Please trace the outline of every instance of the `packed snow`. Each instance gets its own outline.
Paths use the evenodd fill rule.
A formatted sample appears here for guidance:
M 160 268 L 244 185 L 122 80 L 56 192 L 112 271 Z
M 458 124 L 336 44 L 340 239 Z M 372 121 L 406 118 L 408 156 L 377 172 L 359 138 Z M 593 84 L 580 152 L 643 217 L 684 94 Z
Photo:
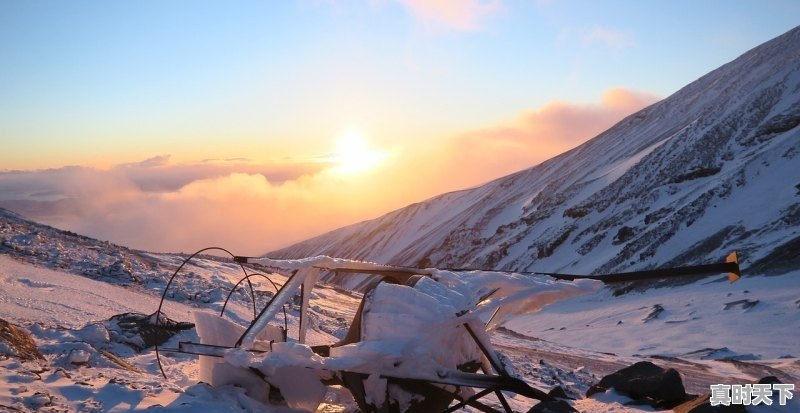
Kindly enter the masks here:
M 798 277 L 785 277 L 744 279 L 744 284 L 706 283 L 700 290 L 687 286 L 614 297 L 608 289 L 596 288 L 594 281 L 564 289 L 567 293 L 529 307 L 534 313 L 522 315 L 510 311 L 506 325 L 497 327 L 491 338 L 496 348 L 513 362 L 516 373 L 535 386 L 547 390 L 558 385 L 577 400 L 572 405 L 582 412 L 640 412 L 651 408 L 624 405 L 631 400 L 613 393 L 584 398 L 582 393 L 601 376 L 640 359 L 650 359 L 683 370 L 688 390 L 701 393 L 713 382 L 749 382 L 776 371 L 797 382 L 800 369 L 795 351 L 798 340 L 797 309 L 790 311 L 789 299 Z M 145 409 L 160 411 L 232 411 L 273 412 L 300 411 L 320 401 L 319 412 L 350 412 L 357 408 L 344 388 L 321 389 L 313 376 L 290 375 L 294 381 L 280 384 L 287 388 L 307 390 L 295 396 L 294 408 L 269 406 L 246 394 L 249 387 L 236 380 L 238 386 L 224 385 L 212 387 L 199 381 L 213 382 L 196 356 L 162 352 L 167 379 L 161 377 L 152 351 L 138 353 L 129 347 L 111 340 L 102 322 L 115 314 L 131 311 L 150 313 L 157 307 L 159 296 L 155 290 L 137 290 L 20 262 L 6 255 L 0 255 L 0 299 L 2 316 L 30 330 L 47 362 L 21 362 L 12 357 L 0 361 L 0 405 L 19 410 L 124 411 Z M 408 359 L 398 322 L 402 319 L 418 323 L 408 329 L 418 331 L 421 337 L 436 337 L 436 320 L 446 320 L 429 313 L 418 314 L 423 305 L 409 303 L 439 297 L 456 309 L 466 299 L 458 290 L 486 292 L 505 285 L 504 297 L 535 296 L 531 290 L 558 291 L 557 286 L 571 283 L 521 276 L 505 277 L 497 273 L 475 274 L 430 270 L 441 282 L 425 277 L 415 299 L 399 286 L 388 285 L 376 299 L 389 307 L 388 313 L 376 312 L 365 323 L 368 338 L 391 338 L 395 346 L 362 344 L 342 347 L 326 362 L 295 341 L 274 346 L 268 358 L 239 352 L 226 356 L 224 363 L 249 367 L 261 365 L 274 369 L 330 364 L 328 368 L 352 368 L 360 360 L 366 373 L 376 368 L 368 362 L 393 357 Z M 362 295 L 321 283 L 311 295 L 308 343 L 330 344 L 343 337 Z M 241 295 L 229 306 L 232 318 L 219 318 L 220 302 L 166 302 L 165 311 L 169 317 L 197 322 L 198 330 L 211 319 L 221 337 L 230 337 L 218 323 L 226 323 L 240 333 L 252 315 L 248 295 Z M 696 332 L 709 321 L 737 320 L 761 307 L 776 319 L 770 345 L 749 339 L 736 328 L 718 328 L 705 340 Z M 197 277 L 209 280 L 237 279 L 235 268 L 201 259 L 192 270 Z M 672 305 L 701 300 L 704 294 L 711 294 L 702 303 L 710 308 L 699 313 L 700 319 L 683 321 Z M 290 333 L 296 338 L 301 301 L 292 301 L 289 310 Z M 736 300 L 742 295 L 760 303 L 746 310 L 735 305 L 727 310 L 715 308 Z M 509 402 L 516 411 L 526 411 L 535 401 L 509 394 Z M 661 304 L 665 310 L 651 321 L 645 322 L 645 305 Z M 194 330 L 182 333 L 166 346 L 176 347 L 176 340 L 200 342 L 200 338 Z M 639 345 L 645 338 L 660 344 L 644 351 Z M 606 324 L 622 317 L 618 333 Z M 595 323 L 597 331 L 578 330 L 577 326 Z M 287 278 L 271 274 L 280 287 Z M 721 342 L 731 344 L 724 348 L 707 350 Z M 612 338 L 617 338 L 614 354 L 609 354 Z M 250 380 L 251 386 L 268 386 L 262 381 Z M 398 318 L 398 314 L 415 314 L 420 317 Z M 271 289 L 272 285 L 258 285 L 259 290 Z M 546 327 L 558 318 L 558 327 Z M 176 258 L 165 255 L 164 262 Z M 379 381 L 369 385 L 386 386 Z M 620 313 L 608 313 L 616 307 Z

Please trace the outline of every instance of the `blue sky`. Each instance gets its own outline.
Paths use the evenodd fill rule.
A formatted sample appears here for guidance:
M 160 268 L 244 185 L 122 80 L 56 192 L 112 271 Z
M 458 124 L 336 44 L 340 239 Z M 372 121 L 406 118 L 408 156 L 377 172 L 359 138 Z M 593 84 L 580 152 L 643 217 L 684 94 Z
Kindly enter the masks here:
M 0 140 L 7 149 L 0 157 L 0 168 L 55 167 L 66 163 L 104 165 L 168 153 L 184 160 L 211 156 L 302 157 L 325 151 L 342 131 L 353 126 L 368 131 L 374 141 L 385 146 L 413 139 L 433 139 L 502 122 L 557 99 L 578 104 L 596 102 L 605 90 L 616 87 L 648 92 L 662 97 L 755 46 L 792 28 L 800 19 L 800 1 L 640 1 L 445 1 L 438 2 L 372 0 L 368 1 L 279 1 L 271 2 L 149 1 L 127 2 L 83 1 L 7 1 L 0 4 Z

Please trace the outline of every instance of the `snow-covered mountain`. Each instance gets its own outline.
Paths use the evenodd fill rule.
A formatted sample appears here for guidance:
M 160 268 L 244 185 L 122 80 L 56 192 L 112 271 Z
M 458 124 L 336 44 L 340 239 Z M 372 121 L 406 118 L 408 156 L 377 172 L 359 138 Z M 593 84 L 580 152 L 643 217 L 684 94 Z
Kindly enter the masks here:
M 795 28 L 704 76 L 665 99 L 630 116 L 584 144 L 536 166 L 471 189 L 447 193 L 367 221 L 355 224 L 267 254 L 275 259 L 325 255 L 405 265 L 599 273 L 628 269 L 720 261 L 729 250 L 738 250 L 749 273 L 780 274 L 800 265 L 800 52 L 800 28 Z

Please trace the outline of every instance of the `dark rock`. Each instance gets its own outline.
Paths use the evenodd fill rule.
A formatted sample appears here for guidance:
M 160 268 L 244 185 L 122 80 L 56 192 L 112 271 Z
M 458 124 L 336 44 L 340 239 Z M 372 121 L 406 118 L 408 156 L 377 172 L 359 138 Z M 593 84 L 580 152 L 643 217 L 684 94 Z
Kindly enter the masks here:
M 674 413 L 747 413 L 747 411 L 743 405 L 735 405 L 725 406 L 723 405 L 711 406 L 709 401 L 710 395 L 706 394 L 704 395 L 698 396 L 684 403 L 679 405 L 674 408 Z
M 178 322 L 168 318 L 162 313 L 161 314 L 156 325 L 156 313 L 149 315 L 138 313 L 124 313 L 112 317 L 104 323 L 108 329 L 111 340 L 128 345 L 139 351 L 153 346 L 162 344 L 181 331 L 188 330 L 194 328 L 194 324 L 187 322 Z
M 571 234 L 571 230 L 567 230 L 563 232 L 555 239 L 549 244 L 543 246 L 539 246 L 538 251 L 538 258 L 545 258 L 551 256 L 556 249 L 568 239 Z
M 587 391 L 585 396 L 590 397 L 595 394 L 600 393 L 604 393 L 607 389 L 598 385 L 599 384 L 595 384 L 591 386 L 590 386 Z
M 571 398 L 566 394 L 566 393 L 564 389 L 560 386 L 556 386 L 548 392 L 548 395 L 554 398 L 567 399 Z
M 626 226 L 622 226 L 618 231 L 614 238 L 612 242 L 613 245 L 618 245 L 622 243 L 626 242 L 634 237 L 635 233 L 633 228 Z
M 750 309 L 758 304 L 760 300 L 752 300 L 745 299 L 741 300 L 730 302 L 724 304 L 724 310 L 728 310 L 735 307 L 740 307 L 744 310 Z
M 28 332 L 0 318 L 0 354 L 4 354 L 17 357 L 24 361 L 41 360 L 45 359 L 39 351 L 35 342 Z
M 643 320 L 644 323 L 648 323 L 647 322 L 657 318 L 664 310 L 663 306 L 660 304 L 654 304 L 651 311 Z
M 781 384 L 782 382 L 775 376 L 767 376 L 762 378 L 756 383 L 761 384 Z
M 577 413 L 579 412 L 570 405 L 570 404 L 563 400 L 554 400 L 548 401 L 541 402 L 529 410 L 528 413 Z
M 697 168 L 686 173 L 679 175 L 672 179 L 670 183 L 680 183 L 686 181 L 715 175 L 721 171 L 721 167 L 715 166 L 716 167 Z
M 587 392 L 587 396 L 613 388 L 617 391 L 625 394 L 635 400 L 659 407 L 671 407 L 685 401 L 687 396 L 679 373 L 673 369 L 665 369 L 647 361 L 642 361 L 604 377 L 597 385 L 591 387 Z

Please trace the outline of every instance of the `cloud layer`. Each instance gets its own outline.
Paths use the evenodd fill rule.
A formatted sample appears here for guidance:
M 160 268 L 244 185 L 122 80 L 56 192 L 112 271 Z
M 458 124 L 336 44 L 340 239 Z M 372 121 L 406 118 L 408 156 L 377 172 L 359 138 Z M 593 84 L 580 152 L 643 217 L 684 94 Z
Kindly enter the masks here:
M 475 185 L 533 165 L 575 146 L 596 135 L 631 113 L 656 101 L 653 95 L 622 89 L 613 89 L 606 92 L 597 104 L 576 104 L 554 101 L 499 125 L 462 133 L 434 142 L 409 141 L 396 147 L 382 163 L 366 173 L 347 175 L 338 173 L 334 165 L 318 161 L 256 164 L 243 159 L 203 161 L 191 164 L 173 164 L 167 156 L 160 156 L 103 170 L 81 167 L 0 173 L 0 205 L 42 222 L 98 238 L 145 250 L 191 252 L 210 245 L 223 246 L 242 256 L 260 254 L 357 221 L 373 218 L 390 210 L 445 192 Z
M 516 118 L 504 124 L 464 133 L 451 140 L 447 151 L 452 160 L 468 160 L 472 167 L 465 170 L 460 180 L 485 181 L 534 165 L 572 148 L 597 135 L 628 115 L 657 101 L 658 97 L 648 93 L 619 88 L 605 91 L 599 103 L 585 104 L 576 104 L 555 100 L 535 110 L 521 114 Z

